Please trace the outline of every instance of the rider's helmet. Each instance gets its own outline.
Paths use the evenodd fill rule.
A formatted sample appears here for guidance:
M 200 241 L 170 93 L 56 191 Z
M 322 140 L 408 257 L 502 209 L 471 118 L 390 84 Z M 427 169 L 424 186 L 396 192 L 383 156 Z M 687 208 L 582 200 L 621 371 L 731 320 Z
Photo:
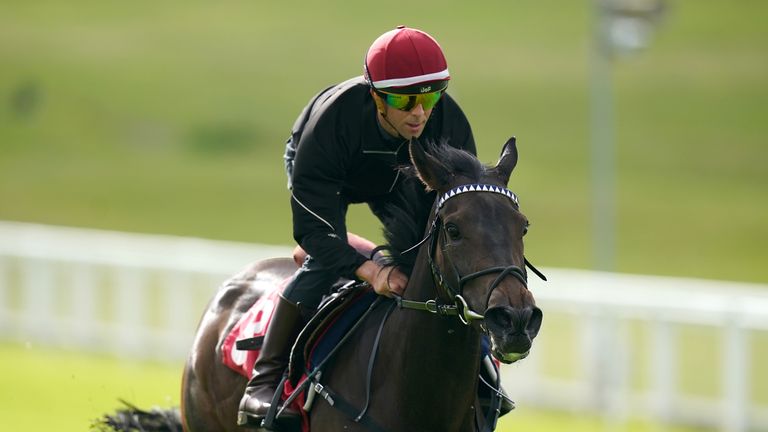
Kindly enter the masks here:
M 367 53 L 364 66 L 366 80 L 374 91 L 383 91 L 387 93 L 414 95 L 429 93 L 441 92 L 447 87 L 450 76 L 444 54 L 439 44 L 428 34 L 420 30 L 399 25 L 397 28 L 383 34 L 374 41 Z

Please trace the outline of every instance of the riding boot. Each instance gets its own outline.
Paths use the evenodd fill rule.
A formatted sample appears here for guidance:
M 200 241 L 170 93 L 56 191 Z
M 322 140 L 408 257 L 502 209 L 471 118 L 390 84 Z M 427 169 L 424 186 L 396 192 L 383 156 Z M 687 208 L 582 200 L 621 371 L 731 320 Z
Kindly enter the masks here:
M 273 313 L 269 326 L 265 335 L 259 356 L 254 366 L 252 377 L 248 383 L 239 406 L 238 417 L 238 425 L 259 425 L 266 416 L 277 388 L 288 365 L 290 351 L 295 340 L 305 324 L 305 320 L 300 306 L 294 304 L 280 296 Z M 286 408 L 281 416 L 297 417 L 301 415 L 297 411 Z

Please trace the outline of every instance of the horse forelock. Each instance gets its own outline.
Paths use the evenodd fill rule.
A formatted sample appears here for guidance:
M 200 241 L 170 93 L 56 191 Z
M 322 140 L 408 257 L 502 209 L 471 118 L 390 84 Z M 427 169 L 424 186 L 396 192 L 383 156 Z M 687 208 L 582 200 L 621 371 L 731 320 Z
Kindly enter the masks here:
M 443 140 L 438 143 L 431 141 L 424 142 L 425 150 L 433 156 L 442 164 L 446 171 L 450 172 L 456 179 L 460 179 L 467 182 L 478 182 L 487 172 L 488 168 L 479 161 L 476 156 L 467 151 L 455 148 L 448 145 L 447 140 Z

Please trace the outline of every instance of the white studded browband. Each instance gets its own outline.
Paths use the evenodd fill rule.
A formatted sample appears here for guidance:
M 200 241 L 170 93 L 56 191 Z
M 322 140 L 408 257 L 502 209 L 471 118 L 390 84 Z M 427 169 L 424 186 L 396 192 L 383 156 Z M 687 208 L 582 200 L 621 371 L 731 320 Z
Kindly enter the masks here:
M 518 197 L 510 190 L 499 186 L 484 184 L 469 184 L 465 185 L 462 185 L 452 189 L 442 195 L 439 200 L 436 208 L 436 212 L 440 210 L 448 199 L 455 197 L 457 195 L 469 192 L 488 192 L 500 194 L 505 196 L 512 200 L 517 205 L 519 205 Z

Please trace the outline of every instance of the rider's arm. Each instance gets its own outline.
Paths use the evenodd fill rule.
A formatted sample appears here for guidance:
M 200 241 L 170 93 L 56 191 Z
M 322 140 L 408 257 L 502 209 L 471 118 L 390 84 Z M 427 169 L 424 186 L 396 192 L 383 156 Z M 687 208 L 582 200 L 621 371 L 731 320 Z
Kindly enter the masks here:
M 311 119 L 304 130 L 294 163 L 292 196 L 291 198 L 294 238 L 309 254 L 326 268 L 340 276 L 351 279 L 355 277 L 355 272 L 367 259 L 346 243 L 345 204 L 340 197 L 341 189 L 349 169 L 351 155 L 356 150 L 350 147 L 349 139 L 344 134 L 344 127 L 334 111 L 327 111 Z

